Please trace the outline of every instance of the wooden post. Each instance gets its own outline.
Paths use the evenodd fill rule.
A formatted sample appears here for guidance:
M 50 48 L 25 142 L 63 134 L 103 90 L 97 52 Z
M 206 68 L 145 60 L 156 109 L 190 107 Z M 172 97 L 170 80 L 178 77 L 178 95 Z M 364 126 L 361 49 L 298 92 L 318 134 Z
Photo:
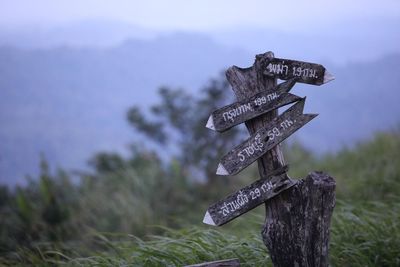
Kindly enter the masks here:
M 269 251 L 273 262 L 275 266 L 328 266 L 329 236 L 329 232 L 331 216 L 335 205 L 335 182 L 333 178 L 321 172 L 312 172 L 306 178 L 299 181 L 296 185 L 272 199 L 266 205 L 267 214 L 262 234 L 263 240 Z
M 331 216 L 335 202 L 335 182 L 333 178 L 321 173 L 314 172 L 304 180 L 300 180 L 296 185 L 265 203 L 266 207 L 266 220 L 262 234 L 264 242 L 268 249 L 274 266 L 328 266 L 329 230 Z M 231 67 L 226 72 L 227 78 L 236 96 L 239 101 L 249 98 L 255 94 L 272 89 L 276 84 L 276 79 L 264 74 L 267 61 L 274 58 L 272 51 L 256 56 L 255 62 L 252 67 L 247 68 Z M 258 159 L 258 167 L 261 179 L 268 179 L 270 173 L 285 166 L 283 155 L 279 144 Z M 252 134 L 262 127 L 266 127 L 277 114 L 277 109 L 261 116 L 246 122 L 247 129 Z

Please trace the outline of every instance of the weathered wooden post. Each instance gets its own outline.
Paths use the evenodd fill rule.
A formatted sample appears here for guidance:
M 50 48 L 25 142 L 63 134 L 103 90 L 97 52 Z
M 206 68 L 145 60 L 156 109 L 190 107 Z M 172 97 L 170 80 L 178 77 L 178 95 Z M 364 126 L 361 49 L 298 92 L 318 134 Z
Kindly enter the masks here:
M 246 125 L 251 137 L 224 156 L 217 170 L 217 175 L 235 175 L 257 159 L 260 176 L 259 180 L 209 207 L 203 222 L 212 225 L 222 225 L 265 202 L 266 210 L 266 218 L 262 234 L 263 240 L 269 251 L 275 266 L 328 266 L 329 230 L 331 217 L 335 203 L 335 182 L 333 178 L 320 172 L 312 172 L 304 179 L 296 182 L 287 176 L 287 169 L 279 143 L 316 116 L 315 114 L 303 114 L 305 100 L 288 93 L 296 82 L 320 85 L 334 79 L 322 65 L 297 61 L 274 58 L 272 51 L 257 56 L 252 67 L 246 68 L 230 67 L 225 74 L 232 87 L 238 102 L 214 112 L 207 123 L 208 128 L 219 131 L 223 131 L 239 123 L 246 121 Z M 276 108 L 294 102 L 298 102 L 279 116 Z M 277 86 L 276 81 L 277 77 L 288 81 Z

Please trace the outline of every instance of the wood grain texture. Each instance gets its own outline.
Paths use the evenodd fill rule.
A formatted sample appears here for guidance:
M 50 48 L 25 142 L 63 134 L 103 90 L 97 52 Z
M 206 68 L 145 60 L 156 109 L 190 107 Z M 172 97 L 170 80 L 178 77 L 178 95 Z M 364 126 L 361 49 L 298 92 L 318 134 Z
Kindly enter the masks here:
M 207 124 L 207 128 L 221 132 L 225 131 L 234 126 L 239 124 L 275 109 L 294 102 L 300 100 L 300 97 L 288 93 L 295 83 L 295 80 L 290 80 L 278 85 L 277 87 L 270 91 L 264 91 L 254 95 L 250 98 L 236 102 L 213 111 Z
M 329 238 L 329 231 L 331 218 L 335 204 L 335 180 L 328 175 L 320 172 L 312 172 L 304 179 L 300 180 L 297 184 L 286 191 L 280 194 L 280 198 L 276 200 L 274 206 L 269 205 L 269 211 L 267 214 L 264 228 L 262 232 L 263 240 L 269 251 L 273 262 L 275 266 L 328 266 Z
M 305 99 L 302 99 L 279 116 L 274 118 L 267 126 L 259 129 L 246 140 L 222 157 L 220 163 L 219 167 L 223 166 L 226 175 L 233 175 L 237 174 L 271 149 L 280 143 L 307 123 L 318 115 L 314 114 L 303 114 Z
M 293 60 L 277 58 L 272 58 L 264 62 L 263 68 L 263 72 L 265 75 L 277 78 L 284 80 L 292 79 L 293 78 L 297 78 L 297 82 L 305 83 L 315 85 L 321 85 L 324 83 L 325 71 L 325 67 L 319 64 Z
M 290 179 L 288 179 L 286 174 L 287 168 L 280 175 L 272 176 L 269 181 L 263 180 L 258 180 L 250 185 L 247 186 L 221 200 L 215 203 L 208 208 L 205 218 L 210 215 L 212 220 L 211 225 L 221 226 L 251 210 L 292 186 L 293 186 L 297 183 Z
M 274 266 L 328 266 L 329 232 L 330 220 L 335 202 L 335 183 L 332 177 L 319 173 L 312 173 L 304 180 L 266 202 L 266 219 L 262 234 L 264 242 L 270 253 Z M 275 57 L 272 52 L 257 55 L 253 67 L 245 68 L 232 67 L 227 70 L 226 75 L 238 100 L 246 99 L 263 90 L 269 90 L 276 85 L 276 77 L 265 75 L 264 71 L 267 65 Z M 279 144 L 257 160 L 260 177 L 268 180 L 268 174 L 284 166 L 285 162 Z M 275 110 L 246 122 L 246 126 L 251 135 L 258 130 L 265 127 L 277 116 L 277 111 Z
M 256 55 L 256 60 L 252 67 L 246 68 L 240 68 L 236 66 L 230 67 L 226 72 L 226 76 L 228 81 L 231 85 L 237 99 L 239 101 L 243 100 L 263 91 L 269 91 L 276 86 L 276 80 L 275 78 L 264 75 L 262 70 L 268 60 L 272 59 L 274 56 L 272 52 L 268 52 L 264 54 Z M 285 162 L 279 145 L 276 146 L 257 160 L 259 173 L 262 179 L 268 179 L 268 173 L 273 171 L 273 170 L 282 168 L 285 164 Z M 258 129 L 266 127 L 270 121 L 277 116 L 277 110 L 273 110 L 254 119 L 250 120 L 245 123 L 248 130 L 251 135 L 255 133 Z

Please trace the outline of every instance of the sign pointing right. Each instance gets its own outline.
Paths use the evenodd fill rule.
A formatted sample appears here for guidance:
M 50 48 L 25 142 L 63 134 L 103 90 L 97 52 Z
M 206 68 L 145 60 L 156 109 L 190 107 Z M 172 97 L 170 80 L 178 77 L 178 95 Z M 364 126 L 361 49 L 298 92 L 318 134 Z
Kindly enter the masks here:
M 304 98 L 298 102 L 272 121 L 266 128 L 262 128 L 256 132 L 248 139 L 223 156 L 218 166 L 216 174 L 221 175 L 234 175 L 238 173 L 267 152 L 318 115 L 316 114 L 303 114 L 303 111 L 305 102 L 305 98 Z

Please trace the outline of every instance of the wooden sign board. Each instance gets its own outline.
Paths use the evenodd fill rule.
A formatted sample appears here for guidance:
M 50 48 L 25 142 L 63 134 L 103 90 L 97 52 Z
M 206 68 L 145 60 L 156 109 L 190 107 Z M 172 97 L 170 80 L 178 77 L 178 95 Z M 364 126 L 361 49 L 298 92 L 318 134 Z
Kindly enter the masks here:
M 335 78 L 325 69 L 325 67 L 319 64 L 305 62 L 293 60 L 276 58 L 272 58 L 265 61 L 264 74 L 270 76 L 285 80 L 296 78 L 297 82 L 305 83 L 315 85 L 320 85 L 329 82 Z
M 317 114 L 303 114 L 303 111 L 305 102 L 305 98 L 295 104 L 279 116 L 273 119 L 268 126 L 257 131 L 249 138 L 241 144 L 236 147 L 224 156 L 222 158 L 218 166 L 216 174 L 221 175 L 235 175 L 248 166 L 271 149 L 288 137 L 311 120 L 317 116 Z
M 203 223 L 215 226 L 221 226 L 251 210 L 285 190 L 296 184 L 296 181 L 292 180 L 287 176 L 286 171 L 278 175 L 274 176 L 267 180 L 268 179 L 259 180 L 241 189 L 237 192 L 214 204 L 209 207 L 203 219 Z
M 301 98 L 292 94 L 288 93 L 295 83 L 294 79 L 290 80 L 280 84 L 271 91 L 262 92 L 255 95 L 250 98 L 243 101 L 239 101 L 221 108 L 212 113 L 209 118 L 206 126 L 207 128 L 221 132 L 225 131 L 234 126 L 273 110 L 283 106 L 300 100 Z

